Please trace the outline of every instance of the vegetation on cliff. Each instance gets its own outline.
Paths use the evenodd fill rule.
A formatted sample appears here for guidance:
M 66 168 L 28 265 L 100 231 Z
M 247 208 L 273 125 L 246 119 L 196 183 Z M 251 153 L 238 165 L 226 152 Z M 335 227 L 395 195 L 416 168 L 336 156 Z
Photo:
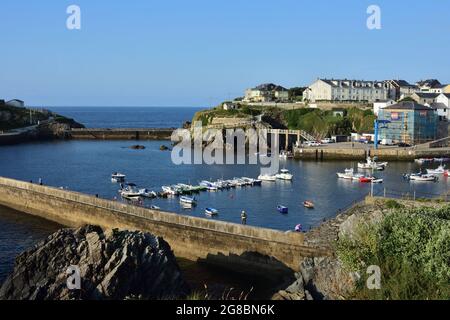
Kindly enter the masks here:
M 344 115 L 335 114 L 335 111 L 331 110 L 310 109 L 305 108 L 301 109 L 289 110 L 283 112 L 286 125 L 288 128 L 294 130 L 298 129 L 307 131 L 318 137 L 322 137 L 334 135 L 350 135 L 351 132 L 356 132 L 360 133 L 373 131 L 373 125 L 375 117 L 371 110 L 363 110 L 356 108 L 347 109 L 343 111 Z
M 407 209 L 400 206 L 392 206 L 392 212 L 384 216 L 380 223 L 359 224 L 356 233 L 352 236 L 340 237 L 337 246 L 337 254 L 348 270 L 359 271 L 363 277 L 354 297 L 360 299 L 450 299 L 450 206 L 439 208 L 430 208 L 426 207 Z M 366 288 L 363 270 L 372 265 L 380 266 L 381 272 L 381 290 L 370 290 Z
M 285 110 L 280 108 L 274 107 L 250 106 L 245 104 L 239 104 L 239 108 L 232 110 L 224 110 L 221 105 L 213 109 L 197 112 L 192 121 L 201 121 L 203 125 L 209 125 L 213 122 L 214 118 L 246 118 L 250 116 L 254 116 L 263 115 L 263 121 L 275 128 L 288 128 L 292 130 L 304 130 L 318 137 L 324 137 L 334 135 L 350 135 L 351 132 L 365 133 L 373 131 L 373 125 L 376 117 L 371 110 L 364 110 L 355 107 L 341 110 L 325 110 L 309 108 L 302 108 L 290 110 Z
M 71 127 L 83 127 L 82 125 L 76 122 L 72 119 L 59 115 L 48 110 L 42 109 L 31 109 L 14 107 L 6 105 L 0 105 L 0 130 L 3 131 L 26 127 L 31 125 L 31 123 L 34 124 L 53 118 L 54 122 L 70 126 Z

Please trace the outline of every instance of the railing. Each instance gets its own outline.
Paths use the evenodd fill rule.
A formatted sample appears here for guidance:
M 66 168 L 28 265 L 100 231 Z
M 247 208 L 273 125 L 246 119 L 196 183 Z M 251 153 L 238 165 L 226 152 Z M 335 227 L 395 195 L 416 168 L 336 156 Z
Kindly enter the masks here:
M 398 190 L 388 189 L 384 188 L 383 190 L 378 190 L 372 195 L 376 197 L 389 198 L 393 198 L 407 200 L 412 200 L 414 201 L 422 199 L 437 200 L 448 202 L 450 201 L 450 190 L 441 194 L 437 193 L 432 193 L 417 191 L 414 190 L 409 192 L 410 191 Z

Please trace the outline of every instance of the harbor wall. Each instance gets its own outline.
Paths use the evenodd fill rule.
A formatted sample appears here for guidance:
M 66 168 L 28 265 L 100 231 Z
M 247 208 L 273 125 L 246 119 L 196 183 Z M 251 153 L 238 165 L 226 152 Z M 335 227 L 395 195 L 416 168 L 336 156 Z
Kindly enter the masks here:
M 73 139 L 88 140 L 170 140 L 173 131 L 177 129 L 173 128 L 157 128 L 135 129 L 94 129 L 84 128 L 82 129 L 72 129 L 67 132 L 67 136 Z
M 377 156 L 379 160 L 388 161 L 415 161 L 413 159 L 433 157 L 446 157 L 450 156 L 450 148 L 434 149 L 402 149 L 396 148 L 380 149 L 376 150 L 372 149 L 367 150 L 359 148 L 352 149 L 348 148 L 298 148 L 294 150 L 294 158 L 301 160 L 364 160 L 369 156 Z
M 115 228 L 129 230 L 139 230 L 163 237 L 171 246 L 176 256 L 196 261 L 201 261 L 218 265 L 243 273 L 290 272 L 299 270 L 299 264 L 302 257 L 311 256 L 322 256 L 330 254 L 329 250 L 304 246 L 304 234 L 292 232 L 286 233 L 279 231 L 193 217 L 166 212 L 157 211 L 113 201 L 102 199 L 87 195 L 0 177 L 0 204 L 20 211 L 47 219 L 69 227 L 77 227 L 87 224 L 97 225 L 110 229 Z

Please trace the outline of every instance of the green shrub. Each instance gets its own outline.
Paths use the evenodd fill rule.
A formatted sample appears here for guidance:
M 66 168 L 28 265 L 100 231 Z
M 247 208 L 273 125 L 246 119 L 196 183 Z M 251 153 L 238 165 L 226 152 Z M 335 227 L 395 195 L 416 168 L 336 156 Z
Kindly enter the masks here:
M 337 243 L 337 253 L 347 269 L 354 271 L 359 271 L 363 276 L 366 265 L 378 265 L 382 271 L 382 289 L 377 291 L 367 290 L 364 285 L 366 279 L 362 279 L 354 297 L 359 298 L 384 299 L 450 299 L 450 206 L 439 209 L 429 208 L 410 209 L 398 208 L 394 200 L 391 204 L 395 211 L 387 215 L 380 224 L 369 226 L 363 225 L 357 227 L 354 238 L 342 237 Z
M 396 201 L 391 199 L 392 200 L 389 200 L 385 202 L 385 206 L 390 209 L 396 209 L 403 208 L 404 206 Z

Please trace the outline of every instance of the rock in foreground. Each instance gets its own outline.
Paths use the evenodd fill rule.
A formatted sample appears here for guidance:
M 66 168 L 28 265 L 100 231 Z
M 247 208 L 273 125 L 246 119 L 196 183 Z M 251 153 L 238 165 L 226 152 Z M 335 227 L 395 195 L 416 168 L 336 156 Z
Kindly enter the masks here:
M 63 229 L 50 236 L 31 250 L 22 254 L 17 258 L 14 270 L 4 283 L 0 290 L 0 299 L 53 300 L 90 299 L 96 300 L 111 299 L 119 300 L 124 299 L 172 299 L 184 297 L 189 290 L 168 243 L 161 238 L 145 233 L 113 230 L 104 232 L 100 227 L 86 226 L 77 230 Z M 81 290 L 69 290 L 67 286 L 67 280 L 69 276 L 66 272 L 70 266 L 78 266 L 81 274 Z

